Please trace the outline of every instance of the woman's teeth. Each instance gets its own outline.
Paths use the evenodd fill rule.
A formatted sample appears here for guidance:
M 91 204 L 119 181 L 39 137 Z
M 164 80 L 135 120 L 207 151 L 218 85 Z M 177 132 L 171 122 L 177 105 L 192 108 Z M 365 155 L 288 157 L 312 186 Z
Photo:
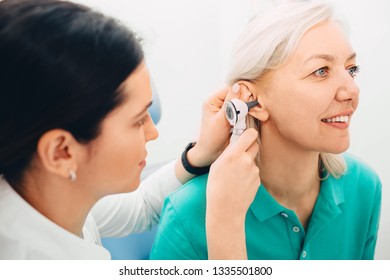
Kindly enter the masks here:
M 334 122 L 344 122 L 348 123 L 349 117 L 350 116 L 339 116 L 337 117 L 325 119 L 324 119 L 321 121 L 329 123 Z

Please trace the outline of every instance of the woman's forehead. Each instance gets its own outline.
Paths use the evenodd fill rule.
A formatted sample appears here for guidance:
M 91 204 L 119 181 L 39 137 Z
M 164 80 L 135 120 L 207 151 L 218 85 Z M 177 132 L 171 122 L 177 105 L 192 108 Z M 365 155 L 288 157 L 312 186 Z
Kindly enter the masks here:
M 343 29 L 334 21 L 326 21 L 316 25 L 310 29 L 304 34 L 299 42 L 295 51 L 292 55 L 292 59 L 298 59 L 301 63 L 305 63 L 313 59 L 322 59 L 331 62 L 338 59 L 347 60 L 355 56 L 351 45 Z

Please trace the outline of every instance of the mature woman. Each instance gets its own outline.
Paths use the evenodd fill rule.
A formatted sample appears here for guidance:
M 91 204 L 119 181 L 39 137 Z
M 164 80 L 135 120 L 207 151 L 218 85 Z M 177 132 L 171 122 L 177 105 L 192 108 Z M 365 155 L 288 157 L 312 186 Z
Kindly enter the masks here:
M 349 148 L 349 126 L 359 100 L 359 90 L 354 80 L 358 70 L 355 53 L 347 38 L 344 26 L 327 3 L 319 1 L 305 1 L 283 5 L 252 20 L 237 41 L 228 79 L 230 83 L 239 82 L 242 90 L 240 95 L 243 100 L 257 99 L 260 105 L 250 111 L 249 125 L 259 131 L 258 142 L 260 147 L 257 159 L 261 181 L 257 194 L 246 215 L 239 218 L 232 216 L 241 227 L 240 235 L 246 242 L 248 259 L 373 259 L 379 223 L 381 196 L 381 182 L 373 170 L 356 157 L 343 153 Z M 206 199 L 206 184 L 211 175 L 196 178 L 178 191 L 168 197 L 164 207 L 162 220 L 152 251 L 152 259 L 201 259 L 214 258 L 213 252 L 229 247 L 229 240 L 220 239 L 219 243 L 213 243 L 214 233 L 208 231 L 214 220 L 207 212 L 215 206 Z M 224 210 L 232 214 L 237 206 L 233 204 Z M 230 258 L 221 253 L 217 258 Z M 244 181 L 237 187 L 245 187 Z

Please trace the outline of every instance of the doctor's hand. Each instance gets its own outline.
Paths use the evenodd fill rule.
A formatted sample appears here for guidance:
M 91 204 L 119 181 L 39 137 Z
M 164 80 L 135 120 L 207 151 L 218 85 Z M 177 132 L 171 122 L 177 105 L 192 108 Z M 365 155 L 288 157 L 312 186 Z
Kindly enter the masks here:
M 245 220 L 246 214 L 255 196 L 260 185 L 260 181 L 259 170 L 255 162 L 259 147 L 257 140 L 258 134 L 256 130 L 249 128 L 238 139 L 237 141 L 229 145 L 216 161 L 211 166 L 207 185 L 206 230 L 209 259 L 247 259 L 245 239 Z
M 226 87 L 220 90 L 213 95 L 203 104 L 201 128 L 197 141 L 194 147 L 187 152 L 187 159 L 190 165 L 194 167 L 202 167 L 209 166 L 216 160 L 229 144 L 231 127 L 225 116 L 224 108 L 227 101 L 242 95 L 240 84 L 236 84 L 231 87 Z M 181 183 L 184 183 L 196 176 L 187 172 L 186 172 L 179 158 L 176 164 L 175 171 L 177 177 Z
M 213 95 L 203 104 L 201 128 L 196 145 L 187 154 L 188 159 L 194 166 L 201 167 L 211 165 L 219 156 L 229 144 L 231 126 L 226 119 L 224 109 L 224 105 L 227 101 L 236 97 L 239 90 L 236 85 L 236 92 L 233 92 L 232 87 L 227 87 L 217 92 Z

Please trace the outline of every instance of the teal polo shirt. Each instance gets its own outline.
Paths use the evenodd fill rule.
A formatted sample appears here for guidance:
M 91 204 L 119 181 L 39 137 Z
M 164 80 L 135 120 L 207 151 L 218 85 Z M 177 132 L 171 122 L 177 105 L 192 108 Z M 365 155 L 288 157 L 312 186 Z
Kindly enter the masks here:
M 355 157 L 348 155 L 344 155 L 347 165 L 347 170 L 345 174 L 337 179 L 331 176 L 321 182 L 321 188 L 308 225 L 307 230 L 305 230 L 294 212 L 281 205 L 269 194 L 265 188 L 261 185 L 256 196 L 247 213 L 245 227 L 248 259 L 288 260 L 303 259 L 337 260 L 342 259 L 373 259 L 375 250 L 379 222 L 381 199 L 381 183 L 379 177 L 371 168 Z M 160 223 L 151 253 L 151 259 L 208 259 L 205 226 L 206 202 L 206 189 L 208 174 L 194 179 L 175 192 L 169 195 L 165 201 Z

